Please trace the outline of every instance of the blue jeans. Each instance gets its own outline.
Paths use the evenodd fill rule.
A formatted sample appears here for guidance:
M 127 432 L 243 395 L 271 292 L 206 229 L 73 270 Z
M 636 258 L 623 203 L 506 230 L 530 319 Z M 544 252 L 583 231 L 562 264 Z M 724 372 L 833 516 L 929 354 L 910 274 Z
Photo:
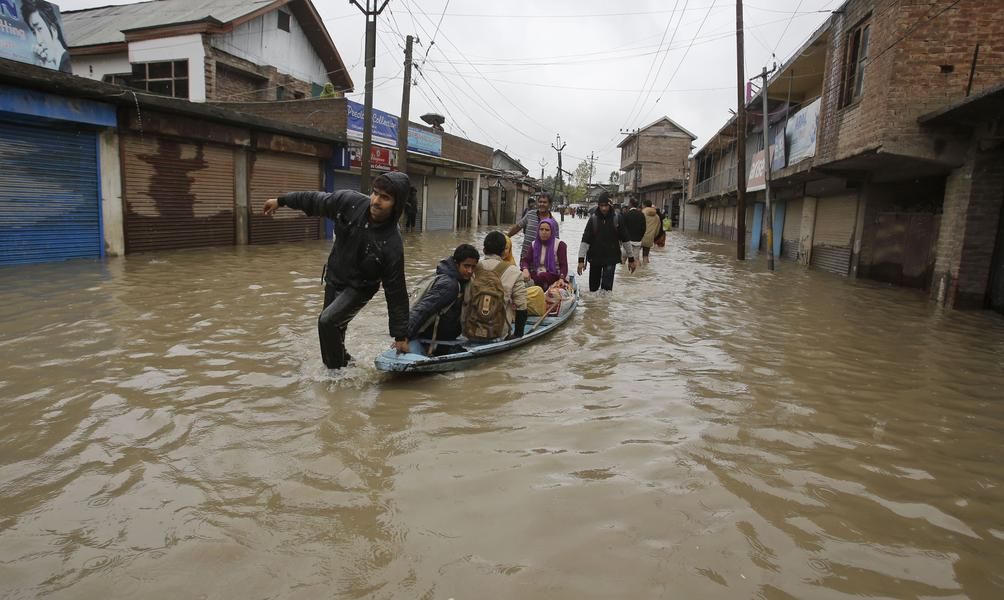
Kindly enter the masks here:
M 601 287 L 605 290 L 612 290 L 615 272 L 617 264 L 607 265 L 598 265 L 595 263 L 590 263 L 589 270 L 589 290 L 592 292 L 596 291 Z

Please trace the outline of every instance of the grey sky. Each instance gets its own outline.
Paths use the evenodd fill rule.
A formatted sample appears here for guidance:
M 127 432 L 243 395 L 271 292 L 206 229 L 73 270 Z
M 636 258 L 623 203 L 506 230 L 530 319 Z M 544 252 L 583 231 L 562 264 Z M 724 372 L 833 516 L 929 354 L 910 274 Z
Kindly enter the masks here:
M 446 115 L 445 130 L 508 152 L 539 176 L 539 160 L 547 160 L 546 172 L 553 175 L 557 160 L 551 147 L 557 133 L 567 145 L 563 154 L 564 168 L 570 171 L 593 151 L 598 156 L 595 180 L 605 180 L 619 165 L 620 129 L 642 127 L 665 114 L 696 134 L 698 148 L 730 117 L 728 110 L 735 108 L 735 0 L 629 0 L 618 3 L 596 0 L 515 0 L 493 3 L 471 0 L 391 0 L 378 22 L 374 107 L 393 114 L 400 113 L 404 35 L 416 35 L 415 60 L 419 67 L 411 98 L 412 120 L 429 111 Z M 839 6 L 841 0 L 749 0 L 744 3 L 747 77 L 772 61 L 772 52 L 781 63 Z M 347 0 L 313 0 L 357 85 L 351 98 L 362 103 L 365 72 L 363 61 L 364 16 Z M 57 4 L 64 10 L 127 3 L 104 0 L 65 0 Z

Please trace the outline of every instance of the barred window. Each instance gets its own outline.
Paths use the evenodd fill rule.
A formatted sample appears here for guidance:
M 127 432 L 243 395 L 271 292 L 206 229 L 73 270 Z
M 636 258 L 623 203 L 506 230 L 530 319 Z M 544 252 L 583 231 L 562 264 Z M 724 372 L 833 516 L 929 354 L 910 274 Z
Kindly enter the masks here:
M 132 75 L 128 84 L 132 87 L 153 93 L 180 98 L 189 99 L 188 60 L 178 60 L 173 61 L 142 63 L 133 63 L 132 68 Z

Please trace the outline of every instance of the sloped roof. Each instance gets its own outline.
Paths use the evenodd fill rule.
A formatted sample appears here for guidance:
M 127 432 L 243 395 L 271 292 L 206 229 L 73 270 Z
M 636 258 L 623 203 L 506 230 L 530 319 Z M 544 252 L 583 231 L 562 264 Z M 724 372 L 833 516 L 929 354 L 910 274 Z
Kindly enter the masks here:
M 132 4 L 61 12 L 64 35 L 72 54 L 104 52 L 110 47 L 126 44 L 127 32 L 139 32 L 156 37 L 157 30 L 164 30 L 167 36 L 181 28 L 199 26 L 196 30 L 213 34 L 226 32 L 243 23 L 282 7 L 287 7 L 300 25 L 336 85 L 341 81 L 345 91 L 351 91 L 354 86 L 345 64 L 311 0 L 154 0 Z
M 639 129 L 639 132 L 646 130 L 664 121 L 668 122 L 677 129 L 686 134 L 693 140 L 697 139 L 696 135 L 678 123 L 674 121 L 667 116 L 663 116 L 655 121 Z M 619 147 L 623 146 L 628 140 L 632 138 L 634 134 L 629 134 L 616 146 Z
M 139 3 L 61 12 L 65 39 L 70 47 L 86 46 L 125 42 L 123 31 L 208 21 L 226 24 L 273 4 L 285 4 L 274 0 L 153 0 Z

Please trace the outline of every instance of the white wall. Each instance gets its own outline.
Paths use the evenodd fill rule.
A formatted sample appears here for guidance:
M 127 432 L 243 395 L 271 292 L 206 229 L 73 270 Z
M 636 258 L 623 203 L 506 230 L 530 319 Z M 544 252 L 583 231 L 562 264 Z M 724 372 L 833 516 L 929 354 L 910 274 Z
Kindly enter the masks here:
M 189 70 L 189 100 L 196 102 L 202 102 L 206 101 L 205 70 L 205 54 L 201 33 L 180 36 L 133 42 L 129 43 L 129 63 L 141 63 L 174 60 L 188 60 Z
M 301 80 L 315 83 L 322 85 L 328 81 L 327 70 L 320 58 L 314 50 L 295 17 L 290 13 L 290 32 L 278 29 L 278 18 L 277 11 L 272 11 L 239 26 L 227 34 L 210 36 L 210 46 L 256 64 L 273 66 L 281 73 L 289 75 Z
M 72 58 L 73 75 L 101 81 L 105 75 L 116 74 L 131 74 L 131 67 L 127 53 L 123 53 L 96 55 L 76 56 Z

